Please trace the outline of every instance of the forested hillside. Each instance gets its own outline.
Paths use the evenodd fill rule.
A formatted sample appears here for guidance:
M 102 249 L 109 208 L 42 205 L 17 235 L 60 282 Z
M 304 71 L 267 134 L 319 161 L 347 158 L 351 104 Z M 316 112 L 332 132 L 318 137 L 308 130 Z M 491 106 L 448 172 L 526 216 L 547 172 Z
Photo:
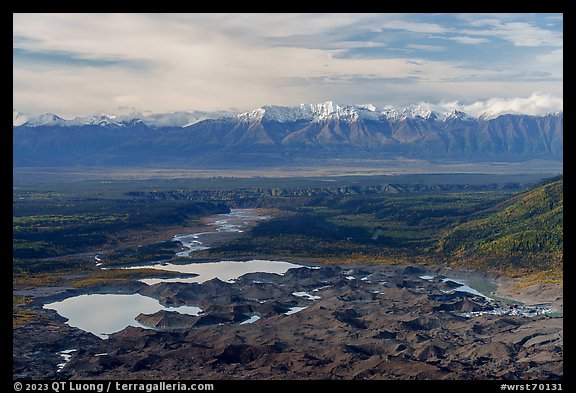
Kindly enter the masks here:
M 536 269 L 561 267 L 563 259 L 563 177 L 559 177 L 537 186 L 494 207 L 492 213 L 485 217 L 467 222 L 457 226 L 439 240 L 439 251 L 451 253 L 455 257 L 468 263 L 481 264 L 503 268 L 536 268 Z

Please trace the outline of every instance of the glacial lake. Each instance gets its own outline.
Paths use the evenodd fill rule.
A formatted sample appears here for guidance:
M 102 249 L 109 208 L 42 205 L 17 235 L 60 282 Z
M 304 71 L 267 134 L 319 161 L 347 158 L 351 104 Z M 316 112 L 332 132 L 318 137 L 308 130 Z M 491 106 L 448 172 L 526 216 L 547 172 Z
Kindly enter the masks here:
M 140 313 L 147 314 L 152 314 L 162 310 L 178 312 L 182 314 L 197 315 L 202 311 L 200 308 L 192 306 L 168 307 L 161 305 L 158 300 L 138 294 L 129 295 L 123 294 L 92 294 L 71 297 L 59 302 L 43 305 L 47 309 L 53 309 L 60 315 L 68 319 L 67 324 L 85 331 L 90 332 L 103 339 L 107 339 L 109 334 L 120 331 L 129 326 L 150 328 L 141 324 L 135 319 Z M 205 263 L 173 264 L 169 263 L 126 267 L 126 269 L 150 268 L 167 270 L 185 273 L 194 273 L 199 275 L 191 278 L 153 279 L 142 279 L 146 284 L 151 285 L 161 282 L 192 282 L 201 283 L 214 278 L 230 283 L 247 273 L 260 272 L 272 273 L 281 275 L 293 268 L 304 268 L 304 266 L 282 261 L 258 260 L 244 261 L 225 261 Z M 254 316 L 243 323 L 249 324 L 256 322 L 260 317 Z M 291 313 L 302 310 L 297 307 Z
M 259 260 L 250 260 L 248 261 L 226 261 L 199 263 L 180 264 L 170 263 L 161 263 L 150 265 L 144 265 L 127 267 L 126 269 L 136 269 L 149 268 L 184 273 L 193 273 L 199 275 L 195 277 L 177 278 L 160 278 L 142 279 L 141 282 L 151 285 L 163 282 L 201 283 L 216 278 L 229 283 L 233 282 L 244 274 L 261 272 L 266 273 L 272 273 L 282 275 L 290 269 L 297 268 L 304 268 L 305 266 L 283 261 Z
M 192 306 L 166 307 L 160 304 L 158 300 L 138 294 L 127 295 L 123 294 L 90 294 L 71 297 L 59 302 L 50 303 L 42 307 L 54 310 L 60 315 L 68 319 L 68 325 L 94 334 L 103 339 L 107 339 L 109 334 L 120 331 L 129 326 L 146 328 L 134 319 L 141 313 L 152 314 L 161 310 L 174 311 L 182 314 L 197 315 L 202 311 L 200 308 Z

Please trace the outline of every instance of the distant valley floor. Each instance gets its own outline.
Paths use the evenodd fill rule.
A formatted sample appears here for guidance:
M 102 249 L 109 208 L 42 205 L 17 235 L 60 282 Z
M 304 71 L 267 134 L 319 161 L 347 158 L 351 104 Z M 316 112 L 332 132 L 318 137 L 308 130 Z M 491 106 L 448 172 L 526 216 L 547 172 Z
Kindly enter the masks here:
M 172 166 L 168 165 L 143 167 L 123 166 L 109 167 L 85 166 L 32 167 L 18 166 L 13 168 L 15 184 L 33 182 L 95 180 L 136 180 L 228 177 L 241 178 L 293 178 L 318 177 L 383 176 L 430 174 L 487 174 L 520 176 L 533 175 L 555 175 L 563 172 L 563 162 L 555 160 L 536 160 L 513 162 L 454 162 L 430 161 L 407 158 L 377 160 L 355 159 L 300 160 L 301 164 L 284 165 L 248 166 L 244 167 L 236 166 L 221 168 L 217 166 L 195 166 L 192 159 L 187 166 Z

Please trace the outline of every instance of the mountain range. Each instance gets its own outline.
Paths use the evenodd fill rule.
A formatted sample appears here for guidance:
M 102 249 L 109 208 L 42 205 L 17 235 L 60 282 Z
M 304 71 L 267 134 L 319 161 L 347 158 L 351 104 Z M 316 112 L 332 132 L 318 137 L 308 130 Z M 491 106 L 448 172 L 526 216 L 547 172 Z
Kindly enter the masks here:
M 497 116 L 486 114 L 476 118 L 460 111 L 441 113 L 416 105 L 401 109 L 389 108 L 378 109 L 372 105 L 357 105 L 341 106 L 329 101 L 321 104 L 303 104 L 291 107 L 265 106 L 252 111 L 239 114 L 228 112 L 179 112 L 164 114 L 96 115 L 68 120 L 53 114 L 34 116 L 13 112 L 13 162 L 15 166 L 108 165 L 157 165 L 212 166 L 240 165 L 259 166 L 288 164 L 311 159 L 318 160 L 338 158 L 361 159 L 389 159 L 397 157 L 468 162 L 493 161 L 514 162 L 535 159 L 563 160 L 563 112 L 543 115 L 506 114 Z

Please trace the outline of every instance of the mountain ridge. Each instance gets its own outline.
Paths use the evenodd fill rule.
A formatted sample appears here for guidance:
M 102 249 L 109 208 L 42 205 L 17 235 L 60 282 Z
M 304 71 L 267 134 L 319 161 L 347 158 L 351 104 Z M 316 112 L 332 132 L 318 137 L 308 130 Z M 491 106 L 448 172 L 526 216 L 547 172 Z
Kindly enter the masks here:
M 399 158 L 469 162 L 501 161 L 514 162 L 538 159 L 563 160 L 563 114 L 531 115 L 505 114 L 492 119 L 475 118 L 458 111 L 442 114 L 417 106 L 397 110 L 387 109 L 380 112 L 375 106 L 363 105 L 342 107 L 332 102 L 321 104 L 302 104 L 297 107 L 266 106 L 243 114 L 200 119 L 200 113 L 187 113 L 197 120 L 179 114 L 179 125 L 161 126 L 157 124 L 170 124 L 170 117 L 155 115 L 161 122 L 153 125 L 142 119 L 101 115 L 65 120 L 55 115 L 44 115 L 39 118 L 30 118 L 18 126 L 13 126 L 13 138 L 14 166 L 74 165 L 137 165 L 216 166 L 239 165 L 274 166 L 300 162 L 305 159 L 321 160 L 337 158 L 378 160 Z M 13 117 L 20 122 L 26 117 L 19 114 Z
M 239 113 L 228 111 L 188 111 L 157 113 L 147 113 L 135 112 L 123 115 L 99 113 L 87 116 L 78 116 L 72 119 L 66 119 L 53 113 L 44 113 L 39 115 L 27 114 L 13 110 L 13 126 L 19 126 L 26 125 L 31 126 L 54 125 L 54 124 L 75 126 L 104 123 L 104 125 L 135 120 L 139 120 L 151 127 L 185 127 L 203 120 L 228 117 L 246 121 L 263 120 L 283 122 L 303 120 L 313 120 L 320 121 L 330 119 L 341 119 L 349 121 L 354 121 L 362 118 L 376 120 L 380 119 L 393 120 L 415 119 L 419 118 L 427 120 L 432 119 L 440 121 L 455 119 L 474 121 L 475 120 L 488 120 L 509 114 L 539 116 L 559 115 L 563 112 L 553 112 L 537 115 L 517 113 L 483 113 L 476 117 L 459 110 L 440 111 L 434 110 L 427 104 L 417 104 L 399 108 L 388 106 L 378 108 L 372 104 L 362 104 L 342 105 L 330 100 L 322 103 L 314 104 L 305 103 L 295 106 L 265 105 L 250 111 Z

